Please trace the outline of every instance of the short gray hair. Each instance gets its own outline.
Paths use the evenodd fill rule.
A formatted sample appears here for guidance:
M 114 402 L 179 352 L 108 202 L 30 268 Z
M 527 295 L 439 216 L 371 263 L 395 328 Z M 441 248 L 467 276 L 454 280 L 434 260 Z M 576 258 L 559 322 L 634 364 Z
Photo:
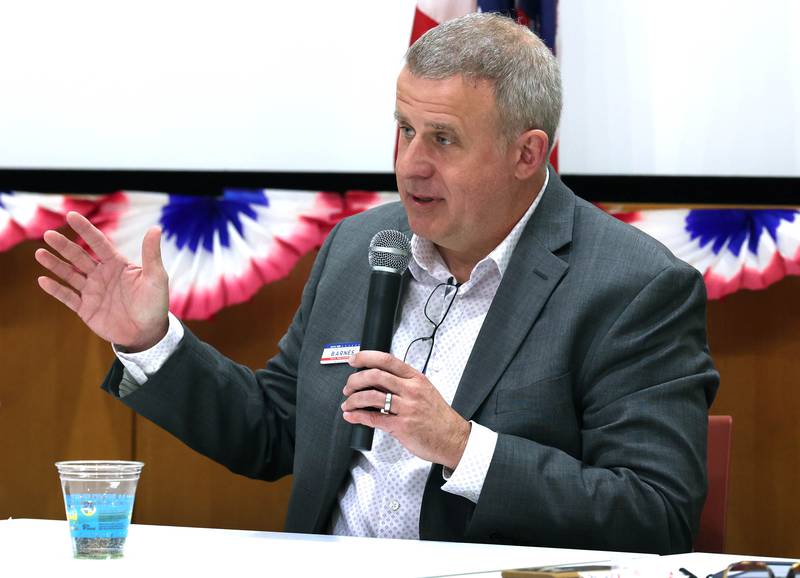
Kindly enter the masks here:
M 409 72 L 416 77 L 439 80 L 461 75 L 465 78 L 492 81 L 501 131 L 510 143 L 523 132 L 532 129 L 542 129 L 548 136 L 551 150 L 554 144 L 562 106 L 560 71 L 557 60 L 547 46 L 527 28 L 500 14 L 486 13 L 473 13 L 444 23 L 428 31 L 409 48 L 406 54 L 406 65 Z

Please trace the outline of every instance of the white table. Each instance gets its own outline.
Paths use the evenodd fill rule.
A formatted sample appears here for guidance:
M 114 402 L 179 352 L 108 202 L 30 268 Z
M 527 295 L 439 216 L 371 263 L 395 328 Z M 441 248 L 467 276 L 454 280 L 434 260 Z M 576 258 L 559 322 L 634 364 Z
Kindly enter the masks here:
M 142 525 L 133 524 L 130 528 L 124 558 L 116 560 L 77 560 L 73 558 L 67 521 L 56 520 L 8 519 L 0 522 L 0 576 L 29 576 L 62 575 L 149 578 L 153 576 L 178 576 L 228 578 L 253 574 L 266 577 L 413 577 L 448 576 L 467 574 L 472 578 L 499 577 L 501 569 L 539 565 L 610 561 L 631 570 L 625 575 L 656 578 L 683 577 L 674 573 L 682 565 L 702 578 L 732 562 L 753 557 L 706 554 L 694 554 L 661 557 L 644 554 L 477 544 L 342 537 L 284 533 Z
M 156 575 L 227 578 L 252 572 L 260 576 L 337 577 L 425 577 L 500 570 L 504 568 L 546 564 L 606 560 L 626 555 L 610 552 L 423 541 L 358 538 L 283 533 L 141 525 L 131 525 L 123 559 L 113 560 L 73 560 L 67 522 L 58 520 L 13 519 L 0 522 L 0 564 L 2 576 L 43 575 L 52 570 L 64 575 L 117 577 L 130 576 L 144 578 Z M 20 573 L 6 572 L 12 563 Z

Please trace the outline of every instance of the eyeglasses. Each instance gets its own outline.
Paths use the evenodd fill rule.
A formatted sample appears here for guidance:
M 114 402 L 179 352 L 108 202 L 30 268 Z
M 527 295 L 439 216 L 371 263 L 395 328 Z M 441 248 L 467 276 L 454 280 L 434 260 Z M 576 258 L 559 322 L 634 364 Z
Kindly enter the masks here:
M 791 578 L 800 577 L 800 562 L 789 562 L 771 561 L 767 562 L 759 561 L 741 561 L 729 565 L 726 569 L 719 573 L 710 576 L 707 578 Z
M 440 283 L 433 289 L 426 301 L 424 308 L 424 314 L 426 318 L 433 326 L 430 336 L 417 338 L 410 342 L 404 356 L 403 361 L 406 362 L 410 351 L 414 345 L 429 342 L 429 348 L 421 372 L 425 375 L 432 353 L 436 334 L 440 326 L 442 325 L 450 310 L 461 285 L 460 283 L 454 283 L 454 279 L 450 277 L 447 282 Z M 431 309 L 439 304 L 438 315 Z

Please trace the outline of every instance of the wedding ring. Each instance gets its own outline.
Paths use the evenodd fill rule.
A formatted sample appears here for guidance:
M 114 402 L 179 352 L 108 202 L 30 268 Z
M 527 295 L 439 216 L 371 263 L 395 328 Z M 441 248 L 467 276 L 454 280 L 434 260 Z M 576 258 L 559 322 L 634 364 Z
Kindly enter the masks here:
M 391 412 L 393 394 L 387 391 L 385 399 L 384 406 L 381 410 L 380 408 L 380 413 L 384 415 L 389 415 Z

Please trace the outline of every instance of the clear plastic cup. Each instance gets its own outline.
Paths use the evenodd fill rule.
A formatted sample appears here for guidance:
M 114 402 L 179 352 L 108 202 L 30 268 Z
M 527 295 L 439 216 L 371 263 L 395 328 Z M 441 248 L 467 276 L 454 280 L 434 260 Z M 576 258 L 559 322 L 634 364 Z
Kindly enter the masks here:
M 89 460 L 59 462 L 55 464 L 59 472 L 72 541 L 73 553 L 76 558 L 102 559 L 122 557 L 132 513 L 136 488 L 143 463 L 134 461 L 111 461 Z

